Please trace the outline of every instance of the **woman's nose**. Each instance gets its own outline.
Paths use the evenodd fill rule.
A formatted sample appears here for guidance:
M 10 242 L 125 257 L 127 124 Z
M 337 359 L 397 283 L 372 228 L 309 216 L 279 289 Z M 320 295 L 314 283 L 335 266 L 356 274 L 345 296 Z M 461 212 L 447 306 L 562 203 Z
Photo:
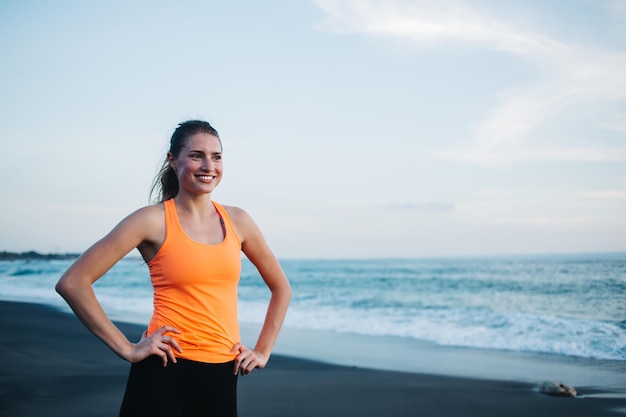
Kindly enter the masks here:
M 214 162 L 211 158 L 203 158 L 203 162 L 202 167 L 203 169 L 210 170 L 213 168 Z

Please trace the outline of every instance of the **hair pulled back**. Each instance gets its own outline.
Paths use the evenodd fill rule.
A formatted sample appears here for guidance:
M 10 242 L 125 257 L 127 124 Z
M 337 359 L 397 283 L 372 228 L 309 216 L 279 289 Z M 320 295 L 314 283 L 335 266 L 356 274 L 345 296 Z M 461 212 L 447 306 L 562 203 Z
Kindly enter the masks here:
M 177 158 L 187 143 L 189 137 L 199 133 L 204 133 L 212 135 L 219 139 L 218 133 L 208 122 L 200 120 L 189 120 L 179 124 L 171 136 L 169 152 L 175 158 Z M 161 202 L 175 197 L 179 191 L 179 185 L 176 173 L 169 163 L 167 156 L 152 185 L 150 196 L 157 194 L 156 202 Z

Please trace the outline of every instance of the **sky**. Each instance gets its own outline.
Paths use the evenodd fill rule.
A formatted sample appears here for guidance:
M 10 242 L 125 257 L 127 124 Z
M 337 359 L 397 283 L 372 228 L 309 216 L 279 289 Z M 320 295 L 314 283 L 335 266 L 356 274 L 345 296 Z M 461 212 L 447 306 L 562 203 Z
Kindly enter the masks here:
M 476 1 L 440 0 L 282 0 L 89 2 L 0 0 L 0 133 L 3 197 L 0 201 L 0 251 L 82 252 L 131 212 L 150 203 L 149 189 L 166 154 L 170 135 L 180 121 L 199 118 L 209 121 L 219 132 L 224 146 L 224 178 L 212 197 L 223 204 L 239 206 L 252 215 L 278 258 L 406 258 L 626 251 L 626 0 Z

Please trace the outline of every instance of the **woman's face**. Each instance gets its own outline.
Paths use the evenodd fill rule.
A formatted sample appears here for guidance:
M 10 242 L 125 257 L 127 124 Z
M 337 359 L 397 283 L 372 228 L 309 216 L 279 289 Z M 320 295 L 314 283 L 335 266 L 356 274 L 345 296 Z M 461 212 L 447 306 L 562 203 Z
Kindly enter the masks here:
M 206 133 L 199 133 L 189 137 L 186 144 L 181 151 L 178 157 L 175 158 L 169 153 L 168 158 L 170 165 L 175 171 L 177 175 L 181 192 L 187 192 L 193 194 L 209 194 L 214 190 L 221 180 L 223 167 L 222 164 L 222 150 L 220 141 L 216 136 Z

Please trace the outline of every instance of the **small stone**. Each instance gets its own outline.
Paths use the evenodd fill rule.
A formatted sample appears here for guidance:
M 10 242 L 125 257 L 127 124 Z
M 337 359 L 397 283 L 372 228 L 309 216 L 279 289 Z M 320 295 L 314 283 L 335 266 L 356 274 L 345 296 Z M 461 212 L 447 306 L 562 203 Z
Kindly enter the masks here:
M 563 397 L 574 397 L 578 394 L 575 388 L 558 381 L 544 381 L 539 388 L 539 392 L 543 394 L 554 396 Z

